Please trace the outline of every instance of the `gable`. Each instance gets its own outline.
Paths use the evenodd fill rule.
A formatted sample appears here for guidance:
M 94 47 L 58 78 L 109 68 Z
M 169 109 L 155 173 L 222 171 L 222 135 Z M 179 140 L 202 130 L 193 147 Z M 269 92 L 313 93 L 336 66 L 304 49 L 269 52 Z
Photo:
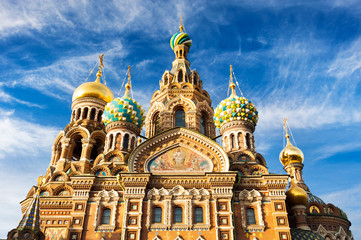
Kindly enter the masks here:
M 211 139 L 197 132 L 184 128 L 173 128 L 162 133 L 144 142 L 135 149 L 129 158 L 129 172 L 136 172 L 169 173 L 186 173 L 193 172 L 197 173 L 206 172 L 226 172 L 229 168 L 229 161 L 226 153 L 221 146 Z

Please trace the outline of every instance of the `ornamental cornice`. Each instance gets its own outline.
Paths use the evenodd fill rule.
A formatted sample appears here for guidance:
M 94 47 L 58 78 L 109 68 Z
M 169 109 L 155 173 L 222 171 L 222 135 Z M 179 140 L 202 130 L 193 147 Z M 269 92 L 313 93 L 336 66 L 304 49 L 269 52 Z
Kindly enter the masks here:
M 246 127 L 250 129 L 252 133 L 255 131 L 255 125 L 250 122 L 245 121 L 241 120 L 237 120 L 235 121 L 227 122 L 227 123 L 223 125 L 220 129 L 220 133 L 223 135 L 228 129 L 233 127 L 236 126 L 242 126 Z
M 123 121 L 115 121 L 110 123 L 106 126 L 105 130 L 107 133 L 112 130 L 118 128 L 125 128 L 132 131 L 138 136 L 140 133 L 140 128 L 135 125 L 135 124 Z
M 104 109 L 104 108 L 107 103 L 107 102 L 103 100 L 98 98 L 88 97 L 82 97 L 77 99 L 72 102 L 71 109 L 73 109 L 76 105 L 80 105 L 85 104 L 89 105 L 89 103 L 98 104 L 99 106 L 97 107 Z

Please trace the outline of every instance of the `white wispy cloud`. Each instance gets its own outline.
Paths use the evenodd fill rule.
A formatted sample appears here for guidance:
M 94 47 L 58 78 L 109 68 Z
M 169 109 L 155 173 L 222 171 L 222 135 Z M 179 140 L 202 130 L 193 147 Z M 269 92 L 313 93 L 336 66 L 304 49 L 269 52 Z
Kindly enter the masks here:
M 2 88 L 3 83 L 0 83 L 0 102 L 8 103 L 12 104 L 16 103 L 25 105 L 31 107 L 44 108 L 44 106 L 37 104 L 26 101 L 21 100 L 21 99 L 16 98 L 5 92 Z
M 0 164 L 5 162 L 9 155 L 22 157 L 27 156 L 33 156 L 39 155 L 45 152 L 50 152 L 51 147 L 54 139 L 59 130 L 53 127 L 44 126 L 38 123 L 34 123 L 15 117 L 14 111 L 7 111 L 3 109 L 0 109 L 2 113 L 0 117 L 0 122 L 2 123 L 0 126 Z

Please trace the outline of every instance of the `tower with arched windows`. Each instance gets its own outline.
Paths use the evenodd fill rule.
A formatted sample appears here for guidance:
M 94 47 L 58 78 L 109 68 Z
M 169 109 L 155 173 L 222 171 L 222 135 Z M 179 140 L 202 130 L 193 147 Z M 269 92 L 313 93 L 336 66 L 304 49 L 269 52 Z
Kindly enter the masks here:
M 98 240 L 105 239 L 138 240 L 241 240 L 274 239 L 279 240 L 302 239 L 353 239 L 349 230 L 350 224 L 345 213 L 334 205 L 325 203 L 310 192 L 302 177 L 303 163 L 303 152 L 291 144 L 287 135 L 287 145 L 279 156 L 287 174 L 269 173 L 264 157 L 256 151 L 254 135 L 258 119 L 258 111 L 254 103 L 242 96 L 237 96 L 231 67 L 230 82 L 231 95 L 222 101 L 214 112 L 209 94 L 204 88 L 197 70 L 191 70 L 188 55 L 192 42 L 181 23 L 179 31 L 172 36 L 170 43 L 175 55 L 171 70 L 163 73 L 159 86 L 151 98 L 150 107 L 146 113 L 131 94 L 131 77 L 130 66 L 125 94 L 115 99 L 111 90 L 101 82 L 103 54 L 100 58 L 100 65 L 95 82 L 84 83 L 75 90 L 71 107 L 72 111 L 70 122 L 58 135 L 54 141 L 51 162 L 46 172 L 43 184 L 32 188 L 21 204 L 24 217 L 18 228 L 10 232 L 8 239 L 28 239 L 34 236 L 39 240 L 44 238 L 42 231 L 48 239 Z M 30 230 L 24 229 L 27 221 L 36 226 Z M 145 136 L 139 136 L 145 123 Z M 290 186 L 286 191 L 290 175 L 292 179 Z M 216 136 L 216 126 L 222 135 Z M 220 144 L 215 140 L 221 137 Z M 137 142 L 140 137 L 145 140 Z

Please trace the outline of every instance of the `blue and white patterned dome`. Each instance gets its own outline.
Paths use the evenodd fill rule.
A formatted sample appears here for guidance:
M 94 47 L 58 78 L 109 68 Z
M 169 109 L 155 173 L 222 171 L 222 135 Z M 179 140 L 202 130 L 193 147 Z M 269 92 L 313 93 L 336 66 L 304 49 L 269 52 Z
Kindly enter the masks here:
M 118 121 L 123 121 L 135 124 L 137 127 L 141 128 L 143 125 L 145 116 L 145 112 L 141 106 L 126 93 L 122 98 L 116 98 L 106 105 L 103 115 L 103 121 L 106 127 L 110 123 Z

